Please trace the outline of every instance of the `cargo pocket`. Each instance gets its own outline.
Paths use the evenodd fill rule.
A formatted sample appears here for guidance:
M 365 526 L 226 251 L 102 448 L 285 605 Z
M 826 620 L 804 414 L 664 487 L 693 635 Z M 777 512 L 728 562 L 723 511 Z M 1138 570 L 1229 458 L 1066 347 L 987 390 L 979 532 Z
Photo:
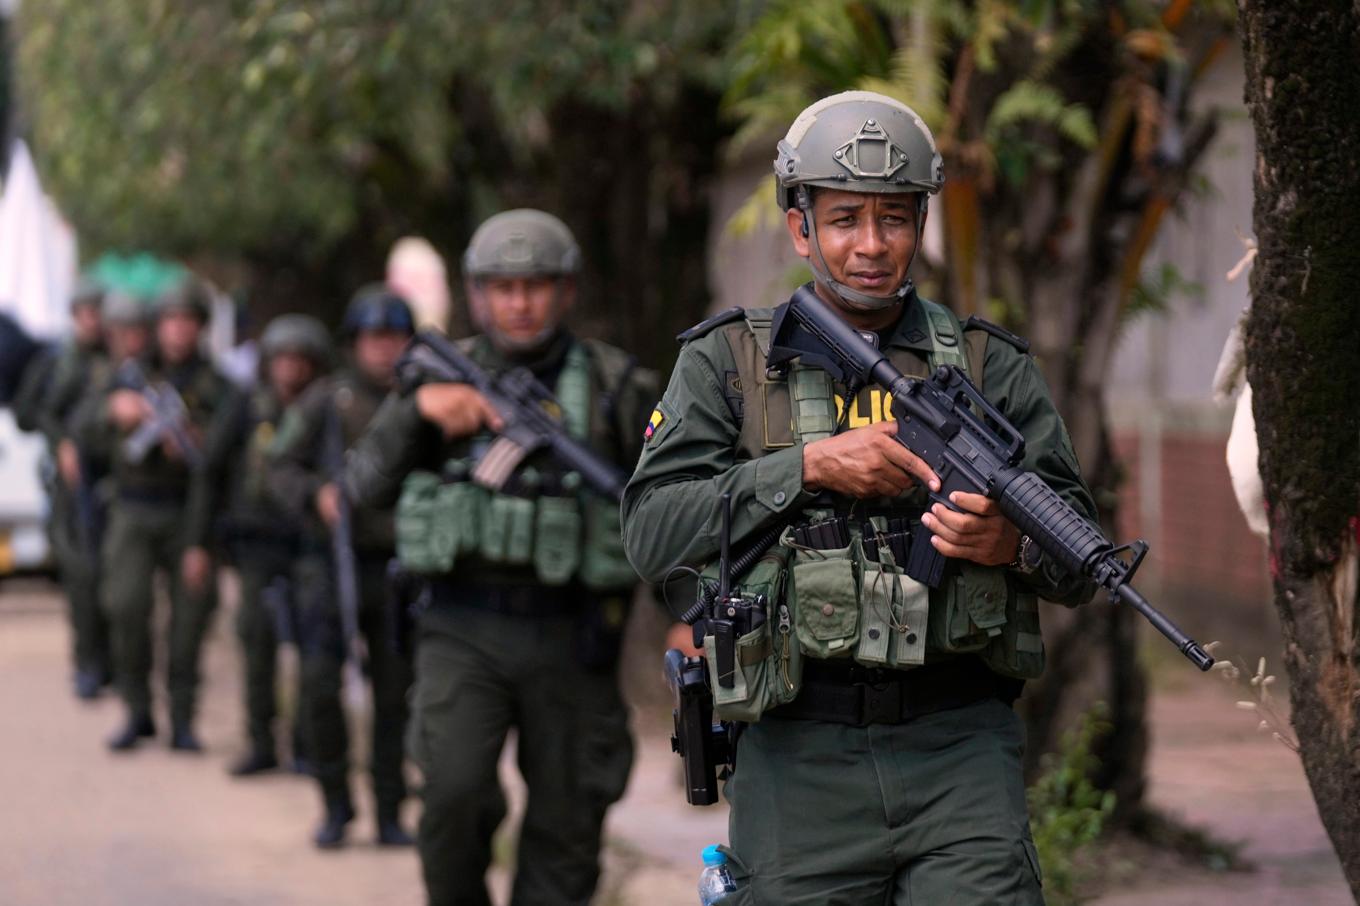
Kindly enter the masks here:
M 443 484 L 437 494 L 437 509 L 434 530 L 442 537 L 441 544 L 448 546 L 450 560 L 456 562 L 458 556 L 477 552 L 480 542 L 480 531 L 489 494 L 485 489 L 467 480 Z M 440 571 L 448 572 L 452 567 L 452 561 L 449 567 Z
M 529 563 L 532 553 L 535 506 L 533 500 L 498 494 L 491 497 L 487 504 L 480 539 L 480 554 L 490 562 L 511 565 L 523 565 Z
M 718 683 L 716 651 L 713 636 L 705 637 L 704 646 L 710 685 L 714 694 L 715 712 L 721 719 L 756 722 L 767 709 L 793 701 L 801 687 L 802 655 L 794 635 L 792 612 L 785 597 L 790 549 L 776 543 L 744 574 L 736 578 L 737 588 L 744 597 L 764 600 L 765 622 L 736 640 L 734 662 L 734 685 L 727 689 Z M 704 582 L 717 582 L 715 564 L 704 572 Z
M 619 504 L 591 494 L 584 499 L 585 528 L 580 577 L 584 585 L 591 590 L 612 591 L 632 588 L 639 580 L 627 558 L 622 536 Z
M 993 639 L 981 656 L 985 662 L 994 672 L 1020 679 L 1034 679 L 1042 674 L 1045 664 L 1045 652 L 1040 622 L 1038 598 L 1032 593 L 1012 587 L 1008 591 L 1005 622 L 1002 633 Z
M 581 535 L 582 521 L 577 500 L 573 497 L 545 497 L 537 498 L 535 537 L 532 555 L 536 575 L 545 585 L 558 586 L 566 584 L 576 572 L 581 560 Z
M 424 574 L 432 574 L 451 570 L 453 563 L 451 540 L 437 518 L 440 480 L 437 474 L 426 472 L 414 472 L 404 481 L 395 514 L 395 536 L 397 557 L 409 571 Z
M 773 698 L 776 691 L 772 682 L 773 656 L 774 652 L 769 621 L 737 639 L 735 645 L 733 684 L 731 688 L 724 687 L 718 681 L 715 637 L 709 635 L 703 640 L 710 685 L 713 692 L 715 713 L 720 719 L 750 722 L 755 722 L 774 703 Z
M 958 570 L 948 577 L 942 590 L 942 607 L 932 607 L 930 615 L 930 635 L 935 647 L 942 651 L 954 653 L 977 652 L 1001 635 L 1006 619 L 1007 585 L 1003 570 L 996 567 L 986 567 L 966 561 L 958 561 Z
M 857 564 L 860 560 L 860 543 L 857 538 L 849 547 L 830 550 L 798 548 L 794 561 L 790 595 L 793 601 L 793 614 L 797 635 L 804 652 L 813 657 L 824 659 L 850 656 L 859 637 L 859 598 Z
M 753 875 L 742 860 L 726 845 L 719 845 L 718 849 L 726 855 L 729 873 L 733 880 L 736 890 L 717 901 L 722 906 L 753 906 L 756 902 L 752 889 L 751 883 Z

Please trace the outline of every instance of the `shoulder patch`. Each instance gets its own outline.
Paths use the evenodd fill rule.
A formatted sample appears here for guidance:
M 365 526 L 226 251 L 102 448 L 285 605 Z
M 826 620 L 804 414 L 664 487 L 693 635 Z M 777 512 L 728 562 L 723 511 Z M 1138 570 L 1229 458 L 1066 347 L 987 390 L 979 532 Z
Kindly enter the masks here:
M 972 315 L 967 320 L 963 326 L 964 331 L 982 330 L 1013 346 L 1023 354 L 1028 354 L 1030 346 L 1028 341 L 1013 333 L 993 323 Z
M 744 308 L 735 306 L 706 319 L 679 333 L 676 338 L 679 342 L 684 343 L 705 335 L 718 326 L 740 319 L 744 316 Z

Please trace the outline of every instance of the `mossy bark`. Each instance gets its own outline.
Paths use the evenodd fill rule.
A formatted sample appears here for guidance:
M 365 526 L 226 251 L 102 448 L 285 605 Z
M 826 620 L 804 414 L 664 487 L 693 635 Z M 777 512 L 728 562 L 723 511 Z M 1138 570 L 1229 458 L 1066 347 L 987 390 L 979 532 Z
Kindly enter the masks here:
M 1257 136 L 1254 223 L 1259 249 L 1251 279 L 1252 305 L 1246 328 L 1247 363 L 1270 526 L 1275 598 L 1283 629 L 1293 717 L 1305 769 L 1324 824 L 1337 851 L 1353 893 L 1360 899 L 1360 637 L 1360 601 L 1356 583 L 1357 513 L 1360 508 L 1360 196 L 1360 8 L 1350 0 L 1239 0 L 1240 26 L 1246 61 L 1246 98 Z

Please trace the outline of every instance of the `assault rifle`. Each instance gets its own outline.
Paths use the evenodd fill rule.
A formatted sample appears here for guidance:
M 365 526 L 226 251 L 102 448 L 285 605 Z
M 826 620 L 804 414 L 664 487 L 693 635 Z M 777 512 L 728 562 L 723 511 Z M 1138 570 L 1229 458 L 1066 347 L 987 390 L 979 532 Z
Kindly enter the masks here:
M 132 463 L 142 463 L 152 448 L 167 438 L 173 441 L 180 451 L 187 466 L 197 468 L 203 459 L 201 449 L 189 433 L 188 410 L 176 389 L 167 381 L 150 382 L 141 367 L 134 361 L 128 361 L 119 370 L 119 384 L 140 394 L 151 407 L 151 416 L 135 429 L 122 443 L 124 455 Z
M 997 503 L 1002 513 L 1060 566 L 1092 580 L 1108 591 L 1112 602 L 1128 602 L 1201 670 L 1208 670 L 1215 660 L 1129 584 L 1149 548 L 1142 540 L 1116 547 L 1037 475 L 1022 468 L 1024 438 L 955 366 L 942 366 L 927 380 L 908 378 L 872 343 L 833 313 L 806 285 L 774 314 L 768 363 L 773 368 L 796 359 L 822 369 L 853 392 L 872 382 L 892 394 L 892 410 L 899 424 L 895 439 L 934 470 L 942 489 L 931 497 L 954 510 L 947 496 L 956 491 L 983 494 Z M 912 548 L 930 547 L 928 532 L 912 538 Z
M 426 330 L 414 337 L 396 368 L 404 383 L 416 377 L 471 385 L 487 399 L 504 421 L 499 436 L 479 461 L 472 474 L 473 481 L 492 490 L 501 489 L 525 457 L 545 447 L 567 468 L 578 473 L 586 485 L 608 499 L 621 500 L 626 477 L 619 469 L 575 439 L 552 413 L 562 409 L 549 390 L 526 368 L 520 366 L 493 377 L 440 333 Z
M 338 517 L 330 532 L 333 574 L 343 637 L 347 671 L 346 681 L 352 688 L 361 688 L 360 669 L 363 659 L 360 649 L 358 572 L 353 542 L 352 508 L 344 490 L 343 480 L 345 444 L 339 411 L 333 404 L 326 409 L 322 440 L 321 465 L 338 491 Z

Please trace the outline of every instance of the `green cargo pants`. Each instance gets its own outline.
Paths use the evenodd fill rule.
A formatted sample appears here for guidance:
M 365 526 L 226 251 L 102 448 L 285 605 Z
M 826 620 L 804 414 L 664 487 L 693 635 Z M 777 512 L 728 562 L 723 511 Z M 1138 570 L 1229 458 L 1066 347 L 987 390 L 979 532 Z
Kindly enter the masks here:
M 529 786 L 511 906 L 587 906 L 598 882 L 602 827 L 606 811 L 623 794 L 632 761 L 632 742 L 614 670 L 592 673 L 579 664 L 576 619 L 509 616 L 466 607 L 433 610 L 422 617 L 416 657 L 416 684 L 407 747 L 424 774 L 423 813 L 419 830 L 419 847 L 429 906 L 485 906 L 490 902 L 483 877 L 491 861 L 491 837 L 505 810 L 497 779 L 497 762 L 511 726 L 517 729 L 518 768 Z
M 298 561 L 294 573 L 303 637 L 301 652 L 302 692 L 305 725 L 304 742 L 325 800 L 349 799 L 349 737 L 342 699 L 345 641 L 329 556 L 311 554 Z M 411 665 L 391 642 L 386 609 L 386 557 L 357 557 L 360 605 L 359 628 L 367 648 L 366 675 L 371 684 L 373 701 L 370 767 L 374 796 L 379 816 L 394 817 L 407 792 L 403 774 L 403 741 L 408 715 L 407 695 L 411 685 Z
M 87 546 L 98 545 L 99 539 L 93 536 L 96 526 L 80 526 L 74 493 L 57 480 L 52 493 L 52 516 L 49 527 L 49 533 L 62 587 L 67 598 L 72 635 L 74 665 L 78 669 L 100 674 L 111 669 L 111 658 L 108 619 L 100 605 L 98 583 L 98 551 L 92 556 Z
M 722 902 L 744 906 L 1043 906 L 1037 855 L 1030 837 L 1021 766 L 1023 728 L 1013 709 L 997 700 L 986 700 L 961 708 L 938 712 L 900 725 L 873 725 L 862 728 L 812 721 L 768 718 L 746 728 L 738 743 L 737 769 L 724 790 L 730 802 L 731 867 L 739 889 Z
M 236 622 L 236 631 L 241 645 L 244 664 L 244 691 L 247 734 L 254 753 L 276 754 L 274 726 L 278 711 L 277 666 L 279 640 L 276 622 L 281 618 L 292 619 L 297 613 L 291 602 L 293 587 L 293 551 L 289 546 L 275 543 L 273 553 L 261 544 L 239 544 L 234 555 L 241 581 L 241 593 Z M 302 702 L 299 690 L 294 721 L 301 725 Z M 304 755 L 298 750 L 299 734 L 294 732 L 293 752 L 295 758 Z M 270 595 L 281 594 L 285 600 L 270 601 Z M 285 614 L 276 613 L 274 607 L 285 607 Z
M 153 655 L 152 629 L 154 602 L 153 577 L 159 569 L 167 578 L 170 592 L 169 659 L 167 672 L 171 719 L 176 725 L 188 725 L 193 719 L 200 676 L 199 665 L 202 642 L 216 603 L 216 579 L 211 574 L 203 590 L 191 594 L 180 579 L 180 563 L 184 548 L 180 507 L 121 502 L 112 510 L 102 548 L 102 588 L 112 634 L 115 679 L 131 714 L 138 717 L 151 715 L 150 677 Z

